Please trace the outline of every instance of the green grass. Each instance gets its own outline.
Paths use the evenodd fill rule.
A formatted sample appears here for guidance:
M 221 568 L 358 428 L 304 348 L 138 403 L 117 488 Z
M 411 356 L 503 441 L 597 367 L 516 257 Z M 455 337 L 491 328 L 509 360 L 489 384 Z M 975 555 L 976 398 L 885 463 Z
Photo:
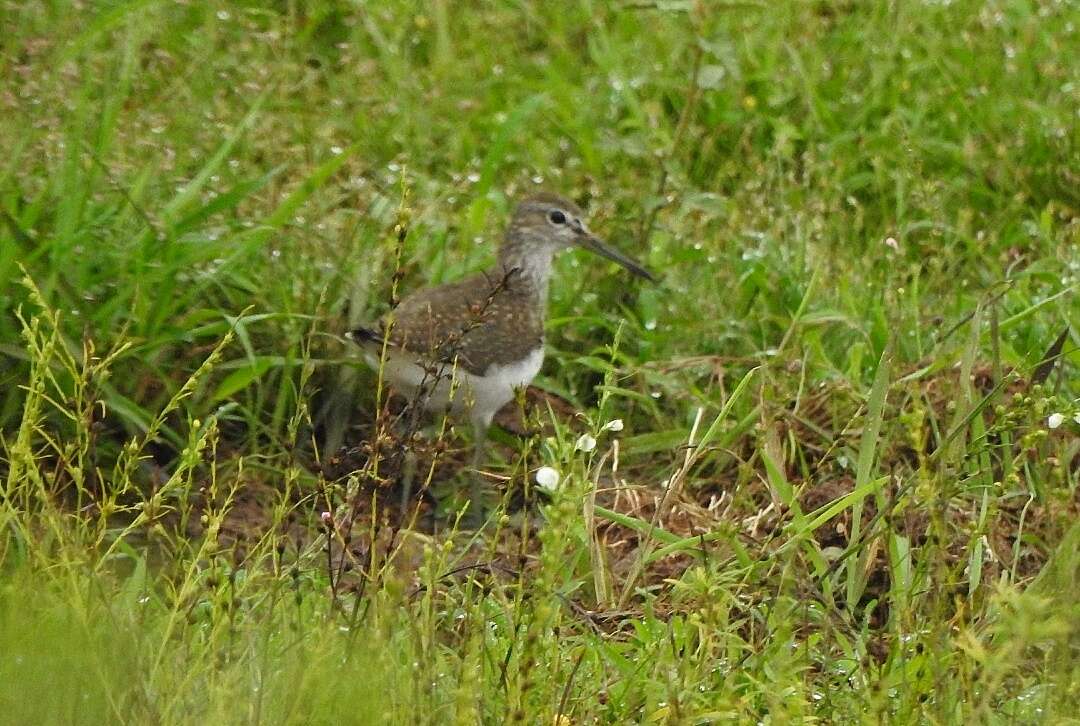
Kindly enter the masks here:
M 758 2 L 190 3 L 148 1 L 0 3 L 0 501 L 0 710 L 18 723 L 697 723 L 730 722 L 1059 723 L 1080 711 L 1080 422 L 1080 116 L 1080 16 L 1072 2 Z M 393 294 L 483 267 L 516 198 L 542 186 L 588 204 L 592 227 L 661 274 L 661 285 L 640 285 L 600 261 L 565 254 L 550 298 L 549 356 L 537 385 L 570 401 L 582 417 L 535 416 L 549 433 L 521 440 L 504 434 L 491 467 L 510 479 L 491 491 L 515 503 L 474 539 L 453 529 L 460 437 L 452 430 L 432 478 L 439 509 L 427 522 L 400 531 L 377 517 L 341 526 L 344 503 L 370 497 L 373 465 L 349 467 L 376 420 L 376 382 L 340 335 L 386 310 Z M 528 491 L 540 465 L 559 470 L 564 485 L 549 498 Z M 587 430 L 599 441 L 588 453 L 574 443 Z M 343 550 L 358 552 L 351 572 L 339 567 Z M 1039 365 L 1065 330 L 1051 367 Z

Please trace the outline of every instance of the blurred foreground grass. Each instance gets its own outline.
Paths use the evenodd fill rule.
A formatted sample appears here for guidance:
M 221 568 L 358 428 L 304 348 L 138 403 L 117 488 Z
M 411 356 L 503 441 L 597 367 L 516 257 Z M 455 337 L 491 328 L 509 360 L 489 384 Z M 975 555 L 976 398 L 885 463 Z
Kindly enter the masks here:
M 1080 136 L 1079 15 L 1074 2 L 492 3 L 194 3 L 145 1 L 125 3 L 0 2 L 0 473 L 0 709 L 15 722 L 151 723 L 590 722 L 850 721 L 1055 722 L 1080 710 L 1078 437 Z M 662 286 L 631 286 L 607 265 L 569 255 L 560 260 L 541 387 L 584 413 L 534 440 L 504 440 L 507 515 L 474 540 L 451 531 L 447 485 L 431 526 L 398 531 L 378 518 L 354 536 L 320 520 L 360 490 L 361 476 L 327 476 L 325 464 L 369 434 L 376 401 L 374 376 L 356 364 L 340 333 L 386 309 L 396 270 L 403 290 L 452 278 L 486 263 L 514 198 L 543 186 L 587 202 L 595 229 L 663 275 Z M 540 504 L 527 490 L 538 465 L 559 470 L 564 486 Z M 582 430 L 600 441 L 594 452 L 574 446 Z M 352 573 L 335 559 L 360 548 Z

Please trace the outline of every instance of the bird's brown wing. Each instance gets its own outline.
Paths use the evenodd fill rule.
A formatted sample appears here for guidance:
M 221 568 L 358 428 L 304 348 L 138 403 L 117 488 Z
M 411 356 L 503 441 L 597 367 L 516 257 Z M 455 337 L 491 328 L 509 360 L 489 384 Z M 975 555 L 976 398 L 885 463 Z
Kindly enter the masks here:
M 522 360 L 542 344 L 543 324 L 538 302 L 531 293 L 501 275 L 482 273 L 458 282 L 421 290 L 407 297 L 380 322 L 380 334 L 388 337 L 391 344 L 433 361 L 455 363 L 471 373 L 482 376 L 491 364 L 502 365 Z

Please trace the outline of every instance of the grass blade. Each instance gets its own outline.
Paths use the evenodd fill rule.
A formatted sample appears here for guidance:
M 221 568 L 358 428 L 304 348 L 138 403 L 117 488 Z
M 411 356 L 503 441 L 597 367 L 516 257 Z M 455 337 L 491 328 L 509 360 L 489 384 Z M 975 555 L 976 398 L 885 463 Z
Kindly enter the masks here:
M 867 412 L 857 460 L 855 490 L 860 492 L 872 484 L 871 477 L 883 419 L 885 403 L 889 386 L 893 352 L 890 344 L 881 355 L 869 395 Z M 860 555 L 847 563 L 846 601 L 852 609 L 860 599 L 866 584 L 866 549 Z M 852 518 L 850 542 L 854 544 L 860 541 L 863 502 L 861 496 L 852 503 Z

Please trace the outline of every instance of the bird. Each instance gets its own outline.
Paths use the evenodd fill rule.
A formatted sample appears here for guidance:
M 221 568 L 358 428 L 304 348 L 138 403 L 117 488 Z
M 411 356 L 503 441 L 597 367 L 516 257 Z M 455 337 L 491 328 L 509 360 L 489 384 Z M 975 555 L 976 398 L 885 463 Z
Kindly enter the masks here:
M 459 281 L 420 289 L 407 296 L 372 327 L 358 327 L 346 335 L 361 347 L 366 364 L 381 372 L 385 381 L 428 411 L 466 418 L 474 429 L 473 480 L 468 513 L 473 523 L 482 523 L 482 487 L 477 472 L 482 461 L 487 432 L 495 414 L 538 375 L 544 360 L 546 310 L 554 258 L 566 249 L 583 248 L 612 261 L 639 277 L 656 282 L 654 274 L 592 233 L 584 222 L 585 212 L 575 203 L 554 193 L 544 192 L 529 196 L 517 203 L 492 267 Z

